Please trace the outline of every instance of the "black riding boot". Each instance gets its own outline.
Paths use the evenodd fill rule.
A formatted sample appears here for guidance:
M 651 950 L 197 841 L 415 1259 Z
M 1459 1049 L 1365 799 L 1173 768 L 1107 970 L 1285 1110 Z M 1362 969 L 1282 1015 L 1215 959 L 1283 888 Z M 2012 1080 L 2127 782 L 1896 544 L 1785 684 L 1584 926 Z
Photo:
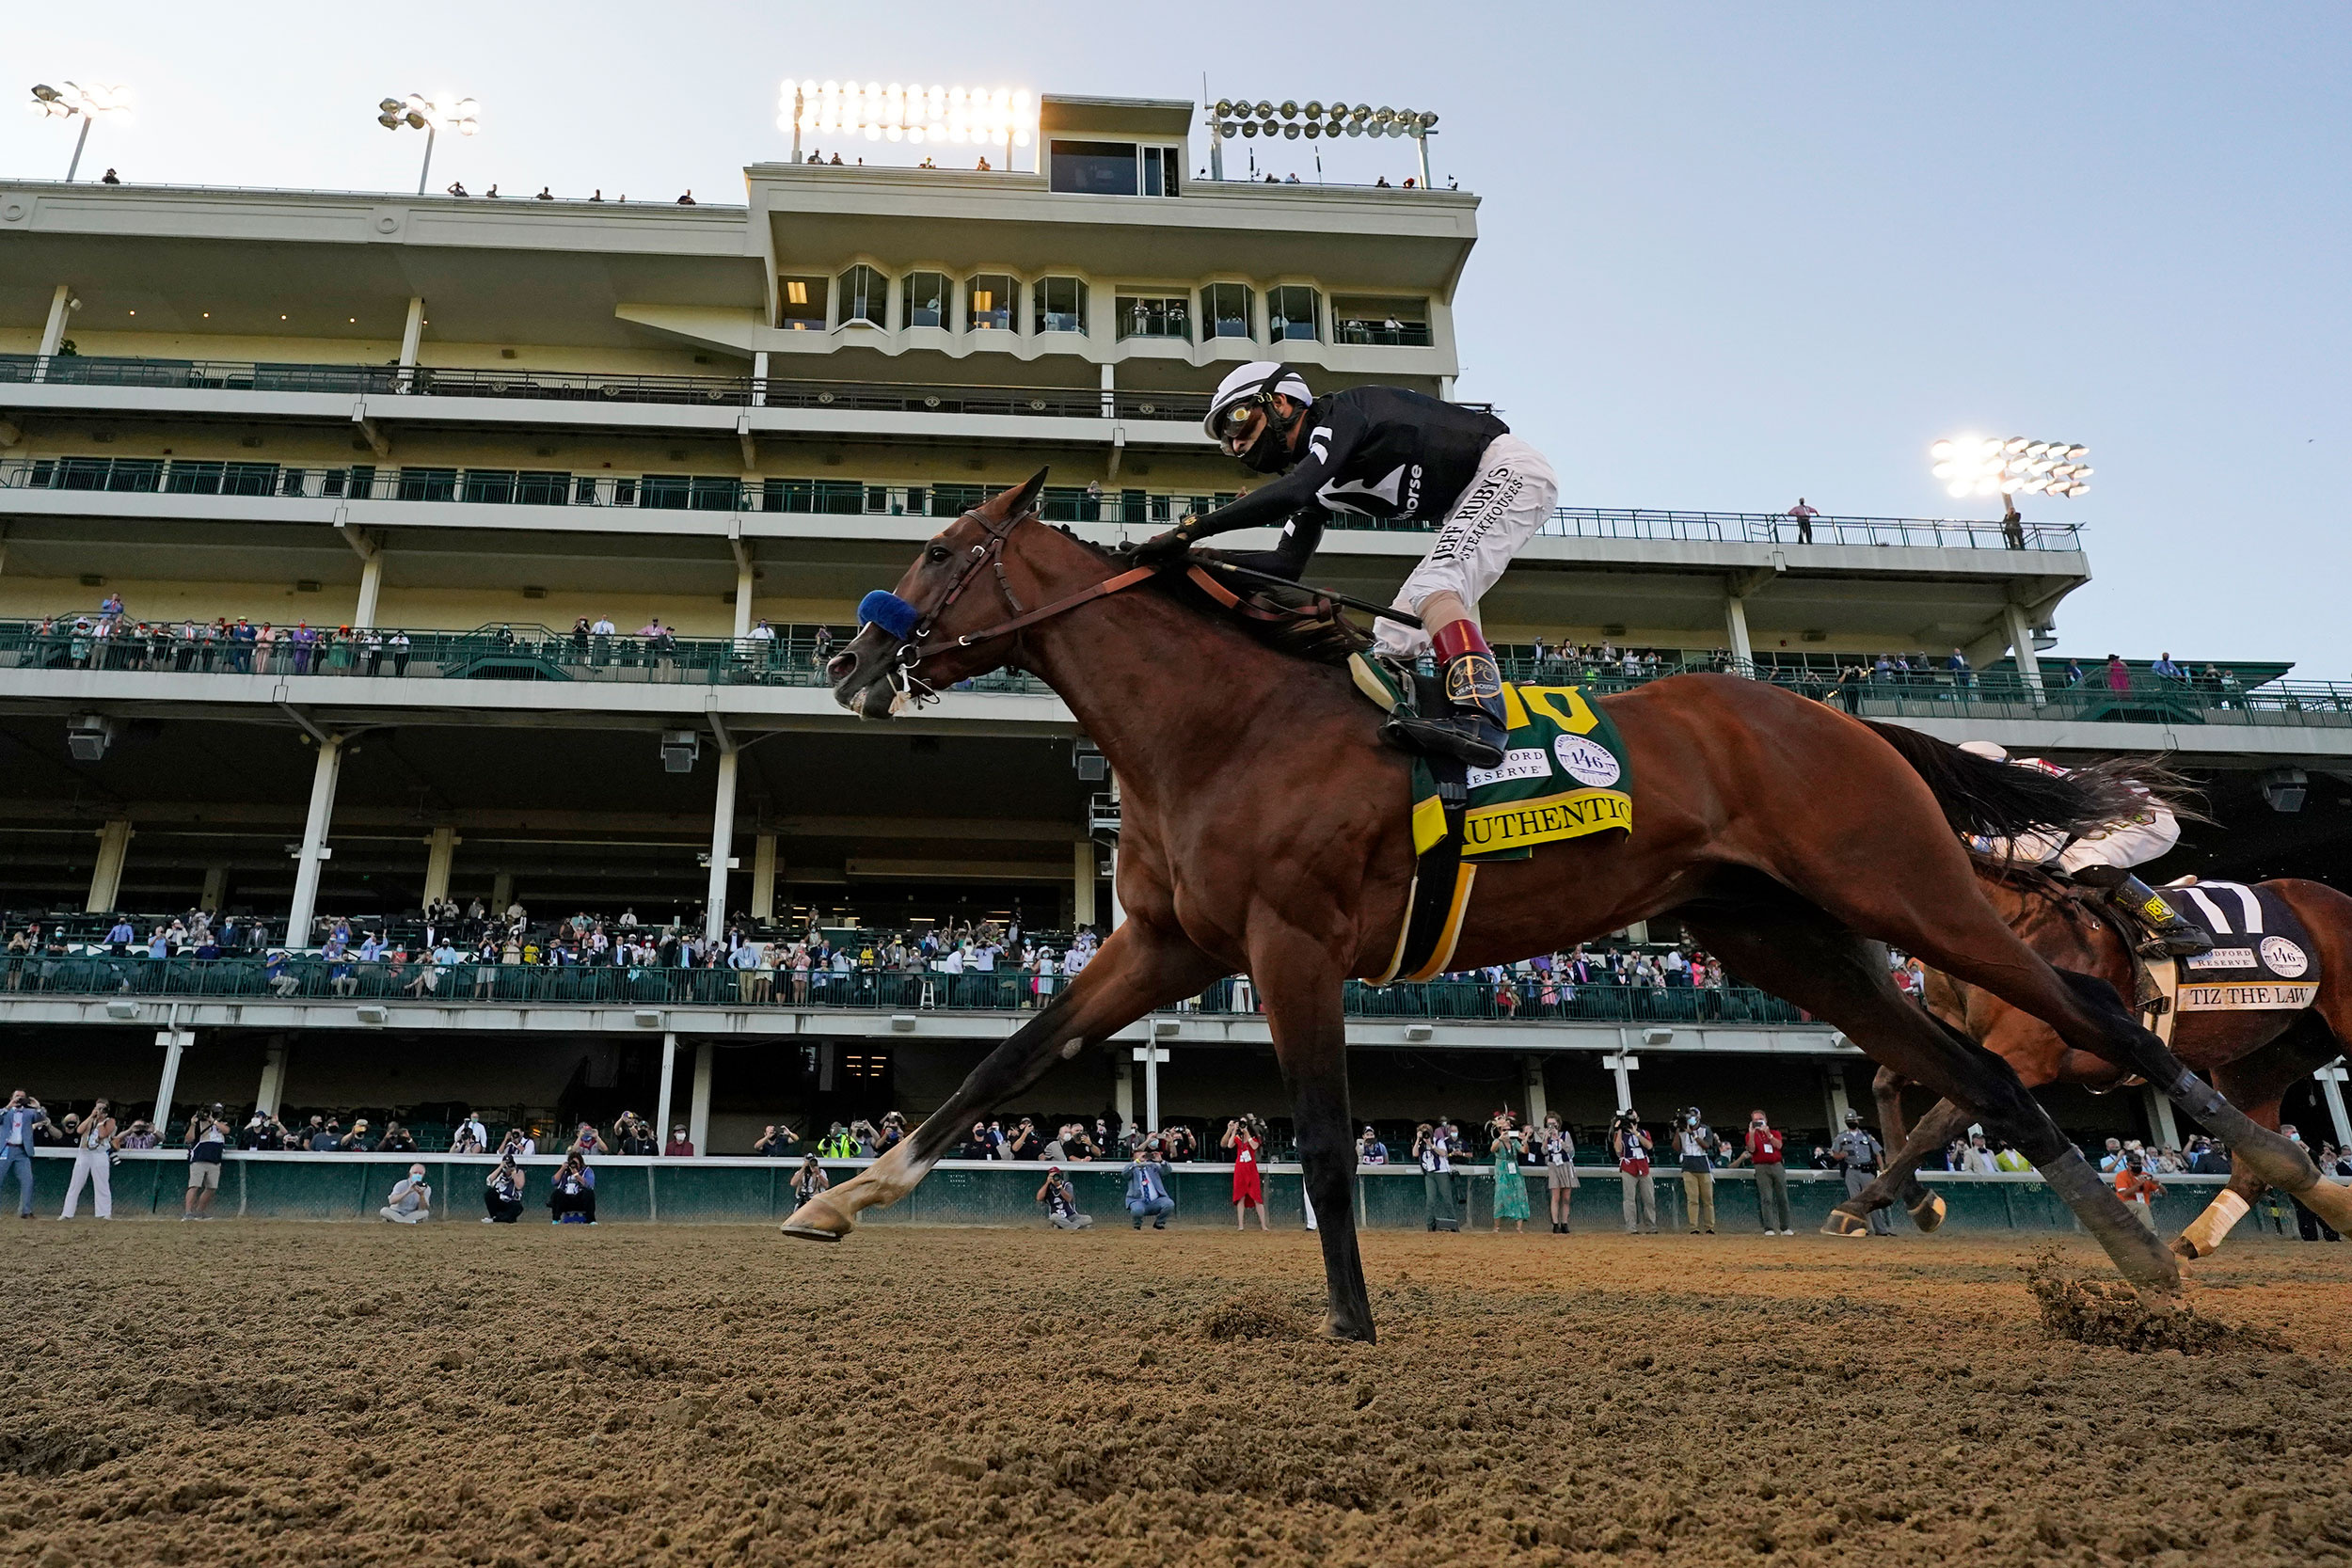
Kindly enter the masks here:
M 1499 669 L 1489 652 L 1482 646 L 1462 652 L 1445 662 L 1444 678 L 1448 708 L 1440 714 L 1428 716 L 1393 716 L 1387 728 L 1410 750 L 1451 755 L 1476 768 L 1499 767 L 1506 751 L 1506 728 Z
M 2212 950 L 2212 937 L 2181 915 L 2163 895 L 2128 871 L 2109 867 L 2088 867 L 2075 875 L 2076 879 L 2103 889 L 2108 902 L 2128 915 L 2149 932 L 2149 940 L 2140 946 L 2145 957 L 2190 957 Z

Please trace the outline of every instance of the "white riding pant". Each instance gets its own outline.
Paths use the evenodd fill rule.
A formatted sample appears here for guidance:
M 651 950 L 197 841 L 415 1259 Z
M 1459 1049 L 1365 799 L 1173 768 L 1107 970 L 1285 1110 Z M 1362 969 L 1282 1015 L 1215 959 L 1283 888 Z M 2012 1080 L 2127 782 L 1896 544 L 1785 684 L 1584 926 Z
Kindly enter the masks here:
M 1391 608 L 1417 613 L 1422 603 L 1439 592 L 1451 592 L 1474 610 L 1484 594 L 1496 584 L 1518 553 L 1550 516 L 1559 492 L 1555 474 L 1544 456 L 1521 438 L 1508 434 L 1495 437 L 1485 450 L 1475 475 L 1445 520 L 1432 547 L 1406 579 Z M 1401 658 L 1415 657 L 1431 647 L 1429 635 L 1393 621 L 1380 620 L 1375 632 L 1380 651 Z
M 111 1219 L 111 1150 L 101 1148 L 77 1148 L 73 1169 L 60 1217 L 72 1218 L 75 1215 L 85 1185 L 88 1185 L 93 1191 L 93 1213 L 101 1220 Z
M 2134 816 L 2083 835 L 2069 845 L 2062 837 L 2032 833 L 2014 840 L 1971 840 L 1980 849 L 1999 857 L 2006 848 L 2008 858 L 2027 865 L 2051 865 L 2070 875 L 2089 866 L 2133 867 L 2157 858 L 2174 847 L 2182 832 L 2177 819 L 2169 810 L 2151 804 Z

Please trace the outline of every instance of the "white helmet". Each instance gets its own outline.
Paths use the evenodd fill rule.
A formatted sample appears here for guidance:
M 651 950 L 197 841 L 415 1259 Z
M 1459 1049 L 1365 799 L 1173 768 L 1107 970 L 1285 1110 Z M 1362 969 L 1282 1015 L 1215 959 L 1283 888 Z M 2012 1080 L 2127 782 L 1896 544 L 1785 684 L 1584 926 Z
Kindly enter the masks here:
M 1281 395 L 1303 404 L 1312 402 L 1312 395 L 1303 376 L 1284 364 L 1272 361 L 1250 361 L 1238 366 L 1225 376 L 1213 397 L 1202 425 L 1205 433 L 1221 443 L 1225 435 L 1223 423 L 1233 409 L 1247 406 L 1267 396 Z
M 1975 739 L 1960 743 L 1958 749 L 1963 752 L 1997 762 L 2006 762 L 2010 760 L 2010 754 L 2004 747 L 1989 740 Z

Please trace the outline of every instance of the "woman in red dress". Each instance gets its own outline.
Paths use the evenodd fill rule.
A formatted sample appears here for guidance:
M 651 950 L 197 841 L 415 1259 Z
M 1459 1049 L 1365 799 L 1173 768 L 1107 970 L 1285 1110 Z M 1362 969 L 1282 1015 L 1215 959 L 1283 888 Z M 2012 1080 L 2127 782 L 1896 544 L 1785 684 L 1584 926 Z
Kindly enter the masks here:
M 1261 1162 L 1264 1142 L 1264 1125 L 1252 1115 L 1229 1122 L 1220 1141 L 1234 1164 L 1232 1196 L 1238 1229 L 1246 1229 L 1247 1210 L 1254 1205 L 1263 1231 L 1270 1229 L 1264 1203 L 1261 1175 Z

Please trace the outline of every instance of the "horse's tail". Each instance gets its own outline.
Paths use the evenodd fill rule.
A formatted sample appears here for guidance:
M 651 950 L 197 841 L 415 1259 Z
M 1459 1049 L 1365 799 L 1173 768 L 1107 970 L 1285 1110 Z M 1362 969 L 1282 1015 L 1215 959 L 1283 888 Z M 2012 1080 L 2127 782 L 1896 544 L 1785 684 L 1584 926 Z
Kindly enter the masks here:
M 1956 834 L 2005 841 L 2029 833 L 2078 834 L 2094 831 L 2145 809 L 2151 797 L 2183 817 L 2201 818 L 2175 774 L 2154 759 L 2108 759 L 2058 775 L 1979 756 L 1915 729 L 1866 720 L 1862 722 L 1893 747 L 1928 784 Z

